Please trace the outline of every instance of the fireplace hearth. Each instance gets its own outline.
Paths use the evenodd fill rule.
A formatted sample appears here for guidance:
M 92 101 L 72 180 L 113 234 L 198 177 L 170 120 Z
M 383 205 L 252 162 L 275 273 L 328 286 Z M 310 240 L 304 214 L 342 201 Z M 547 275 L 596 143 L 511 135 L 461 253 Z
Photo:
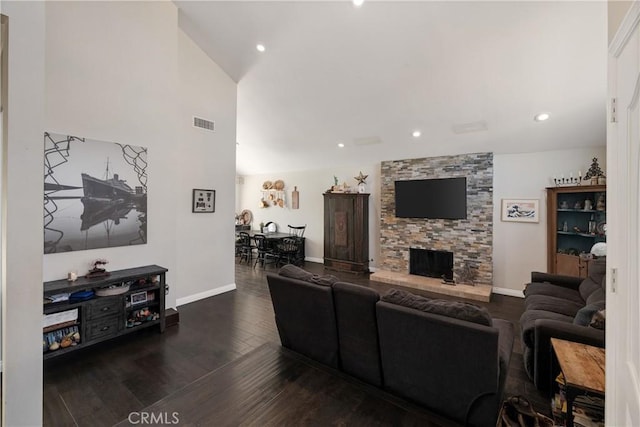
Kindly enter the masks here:
M 409 265 L 409 273 L 415 275 L 427 277 L 441 278 L 447 282 L 453 282 L 453 252 L 437 250 L 433 250 L 417 248 L 410 248 Z

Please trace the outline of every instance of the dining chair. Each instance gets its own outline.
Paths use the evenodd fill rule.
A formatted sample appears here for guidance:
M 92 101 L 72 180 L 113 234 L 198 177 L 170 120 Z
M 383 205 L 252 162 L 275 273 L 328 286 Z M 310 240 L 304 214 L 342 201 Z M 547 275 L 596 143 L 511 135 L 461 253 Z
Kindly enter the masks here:
M 276 264 L 278 256 L 275 252 L 273 247 L 263 234 L 255 234 L 253 238 L 255 242 L 255 246 L 257 249 L 257 256 L 254 264 L 254 268 L 259 262 L 264 269 L 268 263 Z
M 303 226 L 296 226 L 288 225 L 289 230 L 289 234 L 296 237 L 301 238 L 305 235 L 304 234 L 306 228 L 306 224 Z
M 280 243 L 276 247 L 277 261 L 277 265 L 284 264 L 289 264 L 300 265 L 302 260 L 300 256 L 300 248 L 303 241 L 302 239 L 298 237 L 293 236 L 283 238 Z
M 253 256 L 253 251 L 257 247 L 253 245 L 251 236 L 246 232 L 242 231 L 238 233 L 238 239 L 240 242 L 240 256 L 239 263 L 242 263 L 243 259 L 247 261 L 248 264 L 250 264 L 252 260 Z

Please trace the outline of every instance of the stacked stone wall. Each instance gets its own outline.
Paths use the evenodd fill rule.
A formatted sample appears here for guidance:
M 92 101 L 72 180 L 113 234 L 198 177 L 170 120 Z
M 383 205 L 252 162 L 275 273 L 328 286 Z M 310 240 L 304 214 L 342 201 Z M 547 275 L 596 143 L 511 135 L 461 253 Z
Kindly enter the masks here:
M 466 264 L 476 265 L 478 273 L 475 283 L 491 285 L 493 281 L 492 261 L 493 199 L 493 153 L 476 153 L 459 155 L 381 162 L 381 222 L 380 226 L 381 244 L 381 269 L 391 271 L 405 273 L 409 273 L 409 247 L 451 251 L 454 255 L 454 279 L 459 282 L 459 276 Z M 447 178 L 466 177 L 467 187 L 467 219 L 461 220 L 411 218 L 395 218 L 395 181 L 400 180 Z

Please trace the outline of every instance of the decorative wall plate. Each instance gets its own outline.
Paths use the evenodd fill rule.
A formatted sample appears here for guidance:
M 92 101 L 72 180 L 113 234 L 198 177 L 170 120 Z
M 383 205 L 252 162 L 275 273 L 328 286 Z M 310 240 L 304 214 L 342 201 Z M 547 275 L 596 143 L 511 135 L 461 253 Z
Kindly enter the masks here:
M 273 188 L 277 190 L 283 190 L 285 185 L 283 180 L 276 180 L 273 185 Z
M 602 235 L 606 235 L 606 233 L 607 227 L 605 222 L 600 222 L 597 226 L 596 231 L 597 229 L 597 233 Z
M 252 213 L 250 210 L 246 210 L 246 209 L 241 212 L 240 216 L 241 222 L 242 220 L 243 225 L 247 225 L 251 224 L 252 218 Z
M 267 181 L 264 182 L 262 186 L 264 188 L 262 189 L 268 190 L 274 187 L 272 182 L 267 180 Z

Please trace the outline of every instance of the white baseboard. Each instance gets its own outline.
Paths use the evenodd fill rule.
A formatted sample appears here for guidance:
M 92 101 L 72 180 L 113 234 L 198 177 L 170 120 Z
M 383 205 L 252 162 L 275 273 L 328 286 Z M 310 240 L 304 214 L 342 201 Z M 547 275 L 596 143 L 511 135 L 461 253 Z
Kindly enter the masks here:
M 523 291 L 521 291 L 513 289 L 505 288 L 493 287 L 492 289 L 492 293 L 509 296 L 524 298 L 524 296 Z
M 176 299 L 176 306 L 180 306 L 206 298 L 217 295 L 227 292 L 232 291 L 236 289 L 236 284 L 232 282 L 232 284 L 220 287 L 188 296 Z

